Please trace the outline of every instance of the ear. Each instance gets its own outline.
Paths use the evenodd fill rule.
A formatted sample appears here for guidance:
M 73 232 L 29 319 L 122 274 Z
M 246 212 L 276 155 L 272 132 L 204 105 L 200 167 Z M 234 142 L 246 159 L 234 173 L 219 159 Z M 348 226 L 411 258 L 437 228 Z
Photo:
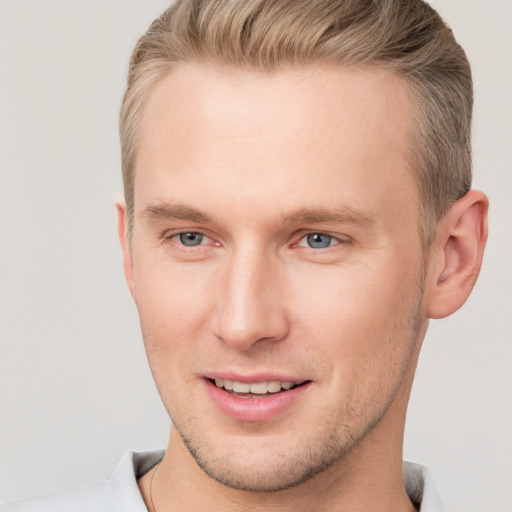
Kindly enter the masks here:
M 123 260 L 125 277 L 132 296 L 134 299 L 134 292 L 135 288 L 134 283 L 134 277 L 133 262 L 131 250 L 128 240 L 129 240 L 127 217 L 127 209 L 124 200 L 120 200 L 116 202 L 116 206 L 118 225 L 118 234 L 123 254 Z
M 481 191 L 472 190 L 453 204 L 444 218 L 439 223 L 435 245 L 432 249 L 429 281 L 430 283 L 427 306 L 427 315 L 431 318 L 442 318 L 451 314 L 460 308 L 470 295 L 479 273 L 487 237 L 487 223 L 488 199 Z

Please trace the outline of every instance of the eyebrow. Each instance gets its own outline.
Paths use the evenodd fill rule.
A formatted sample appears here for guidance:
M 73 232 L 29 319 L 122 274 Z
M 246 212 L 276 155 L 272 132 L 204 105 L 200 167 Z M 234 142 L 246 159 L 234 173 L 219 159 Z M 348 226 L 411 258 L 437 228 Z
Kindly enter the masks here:
M 368 226 L 375 223 L 377 217 L 374 213 L 364 211 L 349 205 L 345 205 L 333 209 L 315 208 L 302 208 L 283 215 L 282 219 L 283 223 L 296 224 L 309 224 L 330 223 L 351 224 L 362 227 Z
M 371 212 L 366 212 L 352 206 L 345 205 L 334 209 L 326 208 L 300 208 L 286 214 L 283 214 L 280 218 L 282 224 L 314 224 L 327 223 L 352 224 L 357 226 L 364 227 L 375 223 L 377 217 Z M 151 219 L 158 220 L 175 219 L 203 223 L 211 222 L 212 218 L 200 210 L 183 204 L 176 204 L 162 203 L 160 204 L 150 204 L 143 210 L 142 215 Z
M 197 209 L 181 204 L 173 204 L 164 203 L 155 205 L 150 204 L 142 212 L 143 216 L 156 220 L 169 219 L 176 219 L 202 223 L 210 222 L 211 220 L 209 216 Z

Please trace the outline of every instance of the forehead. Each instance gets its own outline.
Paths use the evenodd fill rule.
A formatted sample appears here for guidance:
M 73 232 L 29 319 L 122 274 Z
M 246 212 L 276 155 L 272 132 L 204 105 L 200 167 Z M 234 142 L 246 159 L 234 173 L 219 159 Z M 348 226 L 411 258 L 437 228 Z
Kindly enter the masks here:
M 366 207 L 385 207 L 384 193 L 403 194 L 405 186 L 409 195 L 417 196 L 406 157 L 409 148 L 410 106 L 408 86 L 399 78 L 381 69 L 369 68 L 350 69 L 315 66 L 282 69 L 271 73 L 214 66 L 184 65 L 171 72 L 155 87 L 145 107 L 139 133 L 140 141 L 135 174 L 135 210 L 142 210 L 150 201 L 189 198 L 200 195 L 205 205 L 215 206 L 212 195 L 230 192 L 232 204 L 240 200 L 240 208 L 249 203 L 275 204 L 278 197 L 281 209 L 302 207 L 304 202 L 338 203 L 349 203 L 362 210 Z
M 356 131 L 362 127 L 369 138 L 372 129 L 379 130 L 389 123 L 406 130 L 410 121 L 410 103 L 408 86 L 401 78 L 385 70 L 375 67 L 349 68 L 314 65 L 299 67 L 289 67 L 270 72 L 221 66 L 184 64 L 179 66 L 157 83 L 145 106 L 139 133 L 143 137 L 159 127 L 165 127 L 177 141 L 182 142 L 187 139 L 192 130 L 195 136 L 204 135 L 209 142 L 215 135 L 210 128 L 220 135 L 225 135 L 230 128 L 234 139 L 243 134 L 248 136 L 269 133 L 273 125 L 283 129 L 282 136 L 301 133 L 311 140 L 341 136 L 349 123 L 349 130 Z M 380 130 L 380 136 L 389 135 L 387 139 L 395 145 L 404 143 L 403 130 L 393 133 Z M 174 118 L 180 121 L 172 126 Z

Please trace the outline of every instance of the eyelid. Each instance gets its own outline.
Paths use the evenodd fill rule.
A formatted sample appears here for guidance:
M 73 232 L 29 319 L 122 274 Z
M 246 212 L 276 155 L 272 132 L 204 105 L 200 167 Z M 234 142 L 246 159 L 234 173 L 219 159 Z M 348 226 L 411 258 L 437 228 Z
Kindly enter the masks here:
M 187 233 L 196 233 L 202 235 L 206 241 L 206 243 L 202 243 L 196 246 L 187 246 L 179 242 L 175 242 L 177 246 L 187 249 L 192 249 L 195 247 L 202 247 L 213 243 L 214 246 L 219 247 L 223 245 L 214 237 L 206 232 L 208 230 L 191 228 L 191 229 L 176 228 L 174 229 L 165 231 L 162 236 L 162 242 L 166 242 L 173 241 L 181 235 Z M 338 234 L 340 233 L 333 234 L 327 231 L 317 230 L 302 230 L 294 235 L 295 242 L 292 243 L 292 247 L 301 247 L 318 252 L 319 249 L 310 247 L 306 245 L 299 245 L 300 242 L 308 236 L 314 234 L 318 234 L 327 236 L 337 242 L 323 249 L 325 250 L 331 248 L 350 243 L 353 240 L 348 235 Z
M 180 228 L 166 231 L 162 236 L 162 242 L 175 242 L 176 244 L 178 246 L 187 249 L 193 249 L 199 247 L 203 247 L 212 243 L 216 246 L 220 246 L 220 243 L 216 241 L 213 237 L 205 232 L 205 230 L 197 229 L 186 229 Z M 188 233 L 192 233 L 201 235 L 204 237 L 202 242 L 198 245 L 194 246 L 187 246 L 175 240 L 179 238 L 179 236 Z
M 317 234 L 327 236 L 338 242 L 333 244 L 327 247 L 323 248 L 324 250 L 333 247 L 340 245 L 346 244 L 351 242 L 351 238 L 349 236 L 340 234 L 333 234 L 327 231 L 317 230 L 308 230 L 306 231 L 302 231 L 295 236 L 296 243 L 294 242 L 293 246 L 302 247 L 313 250 L 317 251 L 320 249 L 315 249 L 306 245 L 299 245 L 301 241 L 307 237 L 307 236 Z

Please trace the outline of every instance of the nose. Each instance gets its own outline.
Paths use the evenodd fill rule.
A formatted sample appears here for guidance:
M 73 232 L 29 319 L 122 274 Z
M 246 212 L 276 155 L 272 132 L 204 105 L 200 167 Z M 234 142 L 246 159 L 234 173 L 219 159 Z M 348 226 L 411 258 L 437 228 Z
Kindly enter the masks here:
M 289 328 L 286 310 L 286 302 L 283 290 L 283 273 L 277 261 L 273 261 L 271 255 L 248 250 L 244 255 L 239 251 L 225 261 L 223 270 L 220 274 L 218 305 L 216 318 L 215 335 L 231 347 L 241 351 L 248 351 L 256 344 L 281 340 L 286 337 Z

